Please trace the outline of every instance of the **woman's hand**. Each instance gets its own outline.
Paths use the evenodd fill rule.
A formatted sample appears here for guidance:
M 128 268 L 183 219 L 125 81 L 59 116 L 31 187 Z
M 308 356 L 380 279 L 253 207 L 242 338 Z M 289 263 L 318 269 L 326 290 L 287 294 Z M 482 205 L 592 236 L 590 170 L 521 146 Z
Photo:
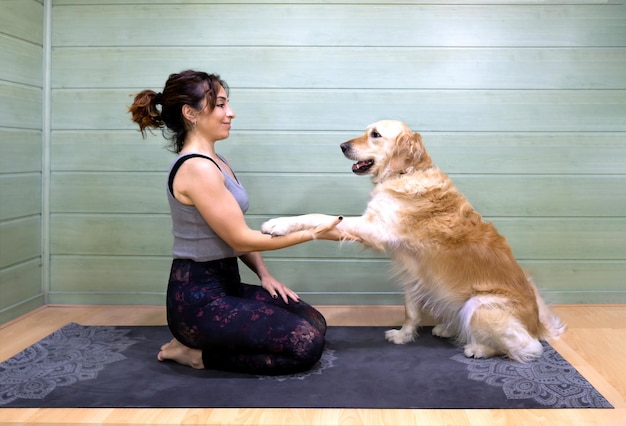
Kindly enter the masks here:
M 327 223 L 319 225 L 311 231 L 312 233 L 313 239 L 320 239 L 337 241 L 344 239 L 342 232 L 335 227 L 343 220 L 343 216 L 338 216 L 331 221 Z
M 290 299 L 298 303 L 300 300 L 299 296 L 292 290 L 279 281 L 271 275 L 265 275 L 261 281 L 262 286 L 275 300 L 280 296 L 287 305 Z
M 337 225 L 343 220 L 343 216 L 338 216 L 328 223 L 319 225 L 311 231 L 314 239 L 320 239 L 338 241 L 361 241 L 361 239 L 355 236 L 340 230 L 341 229 L 337 229 Z

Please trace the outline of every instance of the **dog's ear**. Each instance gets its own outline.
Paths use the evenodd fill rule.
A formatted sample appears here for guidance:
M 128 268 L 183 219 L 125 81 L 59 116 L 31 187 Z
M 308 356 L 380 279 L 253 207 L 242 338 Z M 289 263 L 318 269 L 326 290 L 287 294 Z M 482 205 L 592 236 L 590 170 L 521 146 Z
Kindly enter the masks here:
M 430 162 L 430 158 L 427 153 L 422 143 L 422 139 L 420 134 L 415 132 L 404 132 L 397 136 L 390 164 L 391 169 L 395 172 L 402 173 L 408 171 L 409 167 L 415 169 L 419 168 L 419 163 L 426 161 Z

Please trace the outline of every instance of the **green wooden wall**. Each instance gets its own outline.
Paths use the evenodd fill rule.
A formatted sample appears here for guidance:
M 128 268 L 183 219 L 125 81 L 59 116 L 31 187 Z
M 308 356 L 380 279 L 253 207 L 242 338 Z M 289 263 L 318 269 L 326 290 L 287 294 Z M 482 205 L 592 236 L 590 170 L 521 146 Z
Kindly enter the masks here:
M 160 90 L 168 74 L 191 67 L 221 74 L 231 86 L 231 104 L 237 114 L 230 139 L 218 143 L 218 150 L 228 157 L 251 194 L 249 225 L 257 228 L 266 218 L 317 211 L 357 216 L 364 209 L 371 186 L 368 178 L 355 176 L 337 146 L 379 118 L 401 119 L 421 134 L 436 163 L 447 171 L 480 212 L 508 238 L 520 262 L 532 273 L 549 301 L 563 303 L 626 302 L 626 7 L 622 1 L 411 1 L 391 3 L 371 0 L 306 2 L 285 1 L 115 0 L 51 0 L 51 19 L 49 208 L 49 302 L 54 303 L 121 303 L 162 304 L 170 260 L 171 233 L 164 187 L 165 174 L 173 155 L 165 149 L 165 142 L 158 133 L 144 141 L 125 112 L 133 93 L 145 88 Z M 354 247 L 318 241 L 264 255 L 274 274 L 315 304 L 401 304 L 401 293 L 389 274 L 387 257 Z M 246 271 L 245 280 L 257 281 Z
M 42 1 L 26 0 L 9 0 L 0 3 L 0 324 L 42 305 L 44 301 L 42 281 L 42 160 L 43 14 Z

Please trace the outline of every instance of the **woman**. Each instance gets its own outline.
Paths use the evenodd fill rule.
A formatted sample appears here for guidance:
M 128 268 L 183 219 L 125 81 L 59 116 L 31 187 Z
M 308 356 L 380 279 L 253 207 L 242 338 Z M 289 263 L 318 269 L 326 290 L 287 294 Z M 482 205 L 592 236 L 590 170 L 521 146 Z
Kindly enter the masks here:
M 169 360 L 198 369 L 218 369 L 259 374 L 287 374 L 307 370 L 320 359 L 325 341 L 326 322 L 321 313 L 299 299 L 298 295 L 271 275 L 258 251 L 279 249 L 315 239 L 341 240 L 342 234 L 334 228 L 341 218 L 314 230 L 300 231 L 281 237 L 271 237 L 248 227 L 243 216 L 248 206 L 248 196 L 225 158 L 215 152 L 215 143 L 228 137 L 235 114 L 229 105 L 227 84 L 217 75 L 189 70 L 169 76 L 162 93 L 146 90 L 137 94 L 129 110 L 144 136 L 147 128 L 162 129 L 178 156 L 170 168 L 167 191 L 173 223 L 173 259 L 167 292 L 167 321 L 174 338 L 160 348 L 159 361 Z M 238 268 L 237 257 L 259 276 L 261 286 L 241 283 Z

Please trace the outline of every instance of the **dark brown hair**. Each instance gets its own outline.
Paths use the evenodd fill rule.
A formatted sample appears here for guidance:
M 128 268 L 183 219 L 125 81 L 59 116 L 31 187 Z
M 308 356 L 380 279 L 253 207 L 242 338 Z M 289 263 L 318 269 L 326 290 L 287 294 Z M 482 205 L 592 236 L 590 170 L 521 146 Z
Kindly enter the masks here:
M 131 120 L 138 124 L 143 137 L 146 138 L 146 129 L 162 129 L 163 136 L 171 142 L 171 149 L 178 154 L 182 149 L 185 138 L 189 129 L 189 125 L 182 114 L 183 105 L 188 105 L 197 110 L 207 107 L 212 111 L 215 107 L 218 92 L 220 85 L 228 94 L 229 89 L 225 81 L 221 80 L 220 75 L 191 70 L 188 70 L 172 74 L 167 78 L 162 94 L 149 89 L 144 90 L 135 95 L 134 102 L 128 109 L 132 116 Z M 161 104 L 161 111 L 156 107 Z

